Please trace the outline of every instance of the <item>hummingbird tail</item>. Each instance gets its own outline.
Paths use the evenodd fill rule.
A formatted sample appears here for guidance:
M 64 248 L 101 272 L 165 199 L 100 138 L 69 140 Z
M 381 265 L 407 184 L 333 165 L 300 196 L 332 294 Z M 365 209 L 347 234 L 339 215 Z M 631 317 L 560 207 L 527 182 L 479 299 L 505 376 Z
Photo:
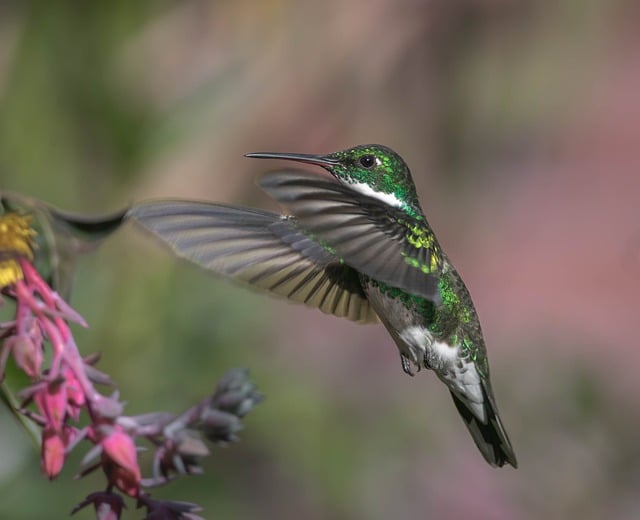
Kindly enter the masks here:
M 517 460 L 509 439 L 500 419 L 493 399 L 486 387 L 482 385 L 486 418 L 484 422 L 474 414 L 464 401 L 453 392 L 451 394 L 456 407 L 464 421 L 475 443 L 485 459 L 491 466 L 501 467 L 507 464 L 517 468 Z

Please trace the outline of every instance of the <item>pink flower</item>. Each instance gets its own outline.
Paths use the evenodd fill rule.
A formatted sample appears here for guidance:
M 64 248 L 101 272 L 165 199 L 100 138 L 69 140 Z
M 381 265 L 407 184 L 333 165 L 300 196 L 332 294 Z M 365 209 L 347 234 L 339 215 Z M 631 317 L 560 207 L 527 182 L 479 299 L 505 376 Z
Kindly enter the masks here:
M 38 258 L 39 243 L 51 247 L 72 241 L 48 242 L 49 236 L 41 236 L 34 230 L 43 228 L 41 219 L 52 219 L 63 225 L 55 229 L 72 235 L 74 230 L 100 238 L 119 226 L 124 216 L 122 212 L 106 219 L 87 219 L 57 212 L 50 208 L 33 216 L 16 213 L 4 213 L 0 203 L 0 305 L 6 296 L 15 302 L 15 319 L 0 324 L 0 382 L 9 356 L 13 356 L 16 364 L 30 379 L 30 384 L 15 395 L 21 402 L 11 409 L 32 430 L 41 427 L 41 469 L 51 480 L 61 473 L 68 454 L 83 440 L 93 445 L 82 460 L 84 468 L 78 476 L 82 477 L 101 467 L 107 479 L 107 490 L 91 494 L 73 510 L 72 514 L 92 503 L 98 520 L 119 520 L 125 505 L 122 497 L 114 488 L 138 500 L 138 506 L 146 508 L 146 519 L 198 520 L 199 506 L 187 502 L 155 500 L 143 492 L 144 487 L 166 484 L 178 475 L 201 473 L 200 459 L 210 453 L 199 433 L 217 444 L 236 440 L 242 417 L 262 399 L 243 371 L 231 371 L 218 386 L 214 395 L 208 396 L 178 416 L 163 412 L 151 413 L 133 417 L 123 415 L 124 407 L 116 390 L 106 397 L 94 385 L 113 386 L 111 379 L 93 366 L 100 357 L 95 355 L 82 358 L 76 344 L 69 323 L 88 326 L 81 316 L 72 309 L 36 269 L 48 256 Z M 146 439 L 155 449 L 153 478 L 142 480 L 135 442 Z M 75 425 L 84 409 L 88 424 L 81 428 Z M 8 394 L 8 403 L 17 401 L 13 395 Z M 49 348 L 50 356 L 43 356 L 45 346 Z

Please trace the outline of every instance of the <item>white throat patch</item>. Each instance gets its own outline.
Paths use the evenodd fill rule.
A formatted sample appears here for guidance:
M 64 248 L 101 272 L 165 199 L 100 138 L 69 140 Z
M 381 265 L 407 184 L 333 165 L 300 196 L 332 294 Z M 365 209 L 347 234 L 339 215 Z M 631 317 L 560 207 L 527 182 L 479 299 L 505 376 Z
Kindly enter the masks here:
M 347 185 L 356 191 L 357 191 L 367 196 L 380 200 L 389 205 L 394 207 L 401 208 L 405 207 L 405 204 L 392 193 L 384 193 L 376 191 L 369 186 L 368 184 L 364 183 L 353 183 Z

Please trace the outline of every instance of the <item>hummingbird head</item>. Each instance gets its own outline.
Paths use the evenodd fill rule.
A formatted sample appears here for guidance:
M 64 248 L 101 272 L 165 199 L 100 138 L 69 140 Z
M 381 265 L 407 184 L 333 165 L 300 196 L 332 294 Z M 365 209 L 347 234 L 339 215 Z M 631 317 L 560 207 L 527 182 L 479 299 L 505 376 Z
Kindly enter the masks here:
M 390 205 L 411 211 L 418 208 L 418 202 L 415 187 L 409 169 L 403 159 L 395 152 L 386 146 L 373 144 L 367 144 L 324 155 L 295 154 L 285 153 L 249 153 L 246 157 L 280 159 L 289 160 L 322 166 L 340 182 L 359 192 L 371 197 L 377 198 Z

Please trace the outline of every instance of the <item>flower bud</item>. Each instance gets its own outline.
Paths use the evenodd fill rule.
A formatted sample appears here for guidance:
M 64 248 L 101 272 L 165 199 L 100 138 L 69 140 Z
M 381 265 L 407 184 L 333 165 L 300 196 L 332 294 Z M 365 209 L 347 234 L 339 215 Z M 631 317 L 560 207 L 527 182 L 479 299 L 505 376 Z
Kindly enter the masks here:
M 12 351 L 15 362 L 29 377 L 33 379 L 37 378 L 40 374 L 43 358 L 41 346 L 34 341 L 31 337 L 25 334 L 21 334 L 8 338 L 5 342 L 5 348 L 9 348 Z
M 47 475 L 49 479 L 54 479 L 60 472 L 63 466 L 65 458 L 65 441 L 60 433 L 49 427 L 42 432 L 41 457 L 41 463 L 42 471 Z
M 131 437 L 119 429 L 115 429 L 102 440 L 101 444 L 103 451 L 103 469 L 110 484 L 115 486 L 123 492 L 131 496 L 137 496 L 140 489 L 141 474 L 137 459 L 136 447 Z

